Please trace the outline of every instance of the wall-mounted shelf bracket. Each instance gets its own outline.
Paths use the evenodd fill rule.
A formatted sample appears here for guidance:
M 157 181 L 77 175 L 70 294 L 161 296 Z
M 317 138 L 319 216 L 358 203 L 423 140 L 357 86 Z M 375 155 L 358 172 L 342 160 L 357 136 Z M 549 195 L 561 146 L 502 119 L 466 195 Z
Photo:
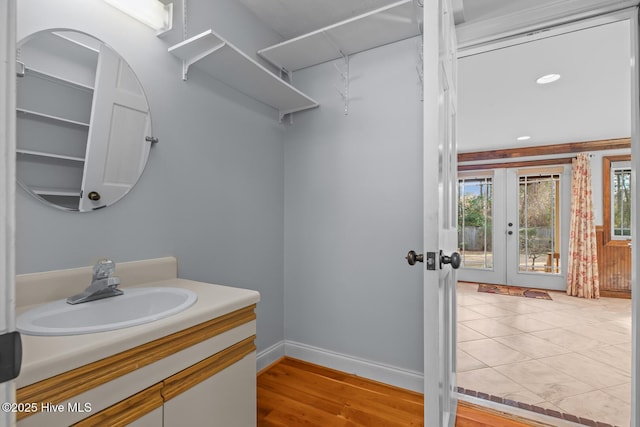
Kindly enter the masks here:
M 280 110 L 278 113 L 279 117 L 279 123 L 284 123 L 285 119 L 285 117 L 289 116 L 289 124 L 293 124 L 293 113 L 296 111 L 284 111 Z
M 279 70 L 280 78 L 290 84 L 292 84 L 293 73 L 288 70 L 285 68 L 281 67 Z
M 291 85 L 293 85 L 293 72 L 290 71 L 283 67 L 279 67 L 279 75 L 281 79 Z M 288 116 L 288 124 L 293 126 L 293 112 L 286 113 L 288 112 L 279 111 L 279 123 L 284 123 L 286 117 Z
M 21 78 L 25 76 L 26 71 L 26 67 L 24 63 L 19 61 L 16 61 L 16 75 Z
M 219 50 L 225 46 L 227 42 L 222 42 L 209 49 L 199 52 L 197 52 L 197 49 L 193 51 L 197 53 L 183 60 L 182 73 L 182 80 L 187 81 L 188 72 L 191 65 L 196 63 L 211 54 Z
M 350 81 L 349 56 L 340 51 L 343 59 L 344 63 L 342 70 L 335 62 L 334 66 L 338 73 L 342 82 L 342 89 L 340 89 L 334 86 L 334 87 L 340 95 L 344 103 L 344 114 L 348 116 L 349 110 L 349 97 Z

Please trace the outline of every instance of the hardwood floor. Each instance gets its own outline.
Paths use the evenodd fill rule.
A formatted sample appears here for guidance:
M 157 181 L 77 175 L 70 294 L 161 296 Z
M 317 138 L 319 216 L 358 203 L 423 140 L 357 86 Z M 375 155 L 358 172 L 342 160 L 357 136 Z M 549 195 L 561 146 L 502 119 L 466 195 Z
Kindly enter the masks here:
M 286 357 L 260 373 L 257 380 L 258 420 L 257 425 L 263 427 L 285 427 L 308 426 L 331 427 L 402 427 L 423 425 L 423 398 L 421 394 L 372 381 L 353 375 Z M 503 417 L 464 403 L 460 401 L 456 423 L 456 427 L 522 427 L 531 425 Z

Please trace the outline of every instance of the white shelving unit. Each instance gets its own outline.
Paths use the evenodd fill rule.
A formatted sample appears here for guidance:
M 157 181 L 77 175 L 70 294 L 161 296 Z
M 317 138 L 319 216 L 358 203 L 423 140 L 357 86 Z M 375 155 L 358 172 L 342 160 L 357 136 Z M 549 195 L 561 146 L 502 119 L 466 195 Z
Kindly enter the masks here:
M 36 77 L 53 81 L 55 83 L 68 85 L 73 88 L 88 91 L 93 93 L 94 87 L 87 85 L 68 79 L 57 76 L 50 73 L 44 72 L 36 69 L 30 68 L 25 68 L 25 74 L 31 74 Z
M 363 51 L 416 36 L 420 34 L 419 26 L 416 17 L 420 12 L 413 0 L 403 0 L 329 26 L 258 51 L 258 54 L 279 68 L 291 72 L 314 65 L 348 56 Z
M 47 152 L 37 151 L 32 150 L 16 149 L 16 153 L 18 154 L 35 156 L 48 158 L 53 159 L 72 161 L 79 162 L 85 162 L 85 157 L 79 157 L 56 154 Z
M 89 123 L 86 123 L 52 115 L 38 112 L 21 108 L 17 108 L 16 111 L 24 115 L 31 115 L 36 116 L 40 118 L 58 122 L 65 124 L 89 128 Z
M 223 38 L 212 30 L 208 30 L 169 48 L 168 51 L 183 61 L 183 79 L 186 80 L 189 69 L 193 66 L 202 70 L 231 87 L 249 96 L 278 110 L 280 121 L 287 114 L 311 108 L 317 107 L 318 103 L 274 74 Z
M 36 187 L 30 187 L 31 191 L 41 196 L 50 196 L 69 197 L 76 198 L 80 197 L 80 191 L 73 189 L 58 188 Z
M 17 81 L 17 122 L 16 173 L 20 184 L 27 190 L 45 200 L 67 209 L 78 210 L 87 141 L 90 125 L 91 108 L 94 92 L 95 71 L 99 56 L 98 50 L 85 35 L 61 32 L 41 33 L 25 42 L 19 47 L 24 74 Z

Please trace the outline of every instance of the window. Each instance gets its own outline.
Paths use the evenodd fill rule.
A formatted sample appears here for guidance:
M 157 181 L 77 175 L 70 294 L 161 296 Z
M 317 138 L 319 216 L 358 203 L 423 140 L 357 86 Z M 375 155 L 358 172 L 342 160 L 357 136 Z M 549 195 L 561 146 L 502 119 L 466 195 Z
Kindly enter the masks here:
M 493 269 L 492 232 L 492 210 L 493 188 L 492 177 L 486 176 L 482 177 L 472 176 L 459 178 L 458 183 L 459 188 L 458 221 L 458 239 L 463 268 L 488 269 Z
M 553 173 L 552 168 L 539 170 L 538 173 L 525 169 L 519 172 L 518 230 L 519 242 L 519 272 L 540 272 L 561 274 L 560 245 L 560 218 L 560 199 L 561 177 L 560 173 Z
M 603 157 L 603 228 L 604 244 L 615 241 L 626 245 L 626 241 L 630 240 L 632 232 L 631 225 L 631 211 L 632 199 L 630 155 L 621 155 Z
M 610 174 L 611 174 L 610 188 L 611 200 L 611 239 L 627 239 L 631 237 L 631 170 L 627 162 L 614 162 L 611 166 Z

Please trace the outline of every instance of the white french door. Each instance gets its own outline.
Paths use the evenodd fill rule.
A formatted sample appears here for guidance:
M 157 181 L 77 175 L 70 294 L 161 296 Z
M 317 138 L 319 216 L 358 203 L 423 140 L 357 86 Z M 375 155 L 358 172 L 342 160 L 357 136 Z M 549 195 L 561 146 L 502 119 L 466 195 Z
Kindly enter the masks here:
M 552 167 L 519 169 L 510 168 L 463 173 L 458 180 L 459 195 L 458 244 L 462 257 L 462 268 L 459 273 L 459 280 L 559 290 L 566 290 L 566 253 L 568 245 L 570 188 L 570 166 Z
M 424 425 L 428 427 L 446 427 L 455 425 L 457 402 L 455 387 L 456 271 L 452 267 L 459 265 L 459 255 L 454 252 L 457 247 L 457 160 L 455 127 L 456 109 L 456 42 L 452 8 L 449 0 L 423 1 L 423 58 L 424 64 L 423 139 L 424 255 L 417 258 L 424 261 L 424 282 L 423 287 L 424 309 Z M 407 256 L 410 263 L 413 257 Z
M 566 260 L 568 244 L 570 203 L 570 166 L 565 166 L 506 170 L 506 246 L 506 284 L 518 286 L 558 290 L 566 290 Z
M 464 281 L 485 283 L 502 284 L 506 282 L 506 246 L 503 241 L 506 230 L 502 230 L 502 225 L 506 223 L 505 196 L 505 169 L 459 173 L 458 180 L 458 245 L 462 258 L 462 265 L 458 273 L 458 279 Z
M 0 335 L 3 342 L 2 354 L 0 360 L 6 365 L 4 358 L 12 356 L 6 345 L 6 338 L 12 337 L 15 330 L 15 253 L 14 249 L 15 237 L 15 117 L 15 74 L 16 4 L 15 0 L 0 0 L 0 188 L 0 256 Z M 5 381 L 0 383 L 0 403 L 8 403 L 15 402 L 15 382 L 11 380 Z M 15 414 L 10 411 L 2 410 L 0 414 L 0 427 L 7 427 L 15 425 Z M 3 371 L 3 377 L 10 378 L 14 375 L 8 376 Z

